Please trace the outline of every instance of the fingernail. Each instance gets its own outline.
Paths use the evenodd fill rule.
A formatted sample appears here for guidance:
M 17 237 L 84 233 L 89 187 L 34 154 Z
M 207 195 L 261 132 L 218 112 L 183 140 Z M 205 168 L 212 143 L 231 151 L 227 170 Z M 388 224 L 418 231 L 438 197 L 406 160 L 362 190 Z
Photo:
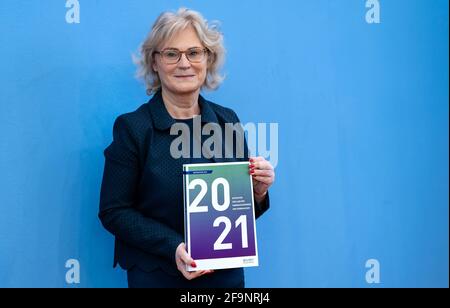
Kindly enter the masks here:
M 255 171 L 254 170 L 250 170 L 250 172 L 252 175 Z
M 255 160 L 251 159 L 248 161 L 252 162 Z
M 252 164 L 251 163 L 249 167 L 251 168 L 253 168 L 256 167 Z
M 197 266 L 195 262 L 193 262 L 192 261 L 191 266 L 195 268 L 196 266 L 197 268 Z

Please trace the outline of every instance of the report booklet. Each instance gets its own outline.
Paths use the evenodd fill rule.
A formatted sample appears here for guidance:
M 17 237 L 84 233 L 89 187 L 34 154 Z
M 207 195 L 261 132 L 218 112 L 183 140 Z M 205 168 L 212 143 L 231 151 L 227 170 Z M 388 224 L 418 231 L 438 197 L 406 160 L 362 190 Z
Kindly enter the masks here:
M 210 269 L 219 269 L 243 267 L 258 266 L 258 259 L 256 229 L 252 179 L 249 173 L 249 162 L 233 162 L 229 163 L 191 164 L 183 164 L 184 208 L 185 232 L 185 240 L 187 251 L 196 262 L 196 269 L 187 264 L 187 271 Z

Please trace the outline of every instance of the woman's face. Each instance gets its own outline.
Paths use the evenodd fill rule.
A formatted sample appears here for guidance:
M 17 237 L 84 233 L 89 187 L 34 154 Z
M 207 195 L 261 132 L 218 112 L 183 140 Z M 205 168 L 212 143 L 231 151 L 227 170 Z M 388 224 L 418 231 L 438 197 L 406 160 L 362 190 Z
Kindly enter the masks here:
M 205 82 L 207 71 L 207 55 L 205 55 L 204 60 L 198 63 L 192 63 L 187 59 L 186 54 L 183 53 L 178 63 L 172 64 L 165 63 L 161 54 L 155 54 L 153 69 L 158 73 L 163 90 L 170 92 L 173 94 L 187 94 L 198 91 Z M 193 27 L 189 27 L 175 34 L 172 39 L 164 43 L 158 51 L 161 51 L 167 49 L 177 49 L 181 51 L 186 51 L 189 49 L 199 47 L 204 48 Z

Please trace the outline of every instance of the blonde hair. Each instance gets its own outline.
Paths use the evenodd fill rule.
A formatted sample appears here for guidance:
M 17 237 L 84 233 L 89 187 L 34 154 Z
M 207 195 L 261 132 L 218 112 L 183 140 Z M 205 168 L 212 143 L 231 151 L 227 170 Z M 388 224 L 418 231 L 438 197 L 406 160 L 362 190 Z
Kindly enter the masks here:
M 225 56 L 225 49 L 223 45 L 223 36 L 218 29 L 218 22 L 213 22 L 210 26 L 200 13 L 195 11 L 184 8 L 180 8 L 176 13 L 172 12 L 165 12 L 160 15 L 155 22 L 150 33 L 143 43 L 140 48 L 140 57 L 133 57 L 134 61 L 138 65 L 137 77 L 142 79 L 146 85 L 147 89 L 147 94 L 150 95 L 160 89 L 161 83 L 159 76 L 153 69 L 152 64 L 154 60 L 154 55 L 157 48 L 179 31 L 191 26 L 193 27 L 203 45 L 208 50 L 207 73 L 205 82 L 201 87 L 212 90 L 218 87 L 225 77 L 218 72 L 223 64 Z

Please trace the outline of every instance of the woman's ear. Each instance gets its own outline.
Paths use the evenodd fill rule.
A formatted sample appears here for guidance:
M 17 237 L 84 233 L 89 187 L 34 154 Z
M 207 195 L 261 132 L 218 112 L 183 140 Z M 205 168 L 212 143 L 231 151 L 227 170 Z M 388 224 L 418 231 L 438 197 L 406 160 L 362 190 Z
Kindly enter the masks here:
M 211 67 L 215 60 L 216 55 L 213 53 L 209 53 L 207 59 L 207 68 L 210 69 L 210 67 Z
M 151 66 L 153 71 L 156 72 L 158 72 L 158 68 L 155 55 L 157 54 L 153 54 Z

